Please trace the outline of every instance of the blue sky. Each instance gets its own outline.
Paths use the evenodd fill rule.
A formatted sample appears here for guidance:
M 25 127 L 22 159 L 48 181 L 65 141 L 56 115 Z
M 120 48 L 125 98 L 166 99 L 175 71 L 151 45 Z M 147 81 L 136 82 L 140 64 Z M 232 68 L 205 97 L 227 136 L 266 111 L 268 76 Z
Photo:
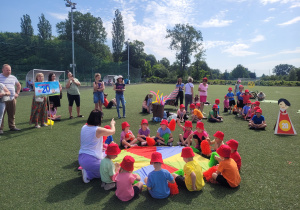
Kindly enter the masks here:
M 175 52 L 168 49 L 170 40 L 165 38 L 167 28 L 173 28 L 176 23 L 188 23 L 202 32 L 203 40 L 203 45 L 206 50 L 205 59 L 209 67 L 220 69 L 223 73 L 226 69 L 230 71 L 240 63 L 251 71 L 255 71 L 258 76 L 271 73 L 273 68 L 279 64 L 290 64 L 300 68 L 300 0 L 201 0 L 84 0 L 74 0 L 77 4 L 77 11 L 84 13 L 89 12 L 98 17 L 102 18 L 107 34 L 107 44 L 111 47 L 111 29 L 115 10 L 119 9 L 122 14 L 125 27 L 125 33 L 126 39 L 143 41 L 145 45 L 145 53 L 154 54 L 158 60 L 166 56 L 171 62 L 175 61 Z M 61 0 L 42 1 L 38 0 L 19 0 L 15 1 L 2 1 L 0 17 L 0 31 L 20 32 L 20 19 L 25 13 L 30 15 L 35 34 L 39 33 L 37 29 L 38 18 L 42 12 L 52 25 L 53 35 L 57 35 L 55 24 L 66 19 L 69 8 L 65 7 L 65 2 Z

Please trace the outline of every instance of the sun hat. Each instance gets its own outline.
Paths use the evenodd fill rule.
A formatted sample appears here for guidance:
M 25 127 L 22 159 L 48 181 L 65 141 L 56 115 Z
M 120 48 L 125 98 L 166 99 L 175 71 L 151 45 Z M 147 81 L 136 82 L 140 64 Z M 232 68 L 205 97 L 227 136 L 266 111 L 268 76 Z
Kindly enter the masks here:
M 253 108 L 255 109 L 254 110 L 256 111 L 261 108 L 257 106 Z M 253 102 L 253 104 L 254 104 L 254 103 Z
M 216 104 L 214 104 L 212 108 L 213 109 L 218 109 L 218 105 Z
M 185 108 L 185 106 L 186 105 L 182 104 L 180 105 L 180 109 Z
M 227 145 L 221 145 L 216 151 L 221 157 L 228 158 L 230 157 L 231 151 L 230 147 Z
M 195 155 L 192 148 L 190 147 L 186 147 L 184 148 L 183 148 L 181 153 L 181 157 L 186 158 L 194 157 Z
M 191 103 L 193 104 L 190 104 L 190 109 L 195 109 L 195 104 Z
M 218 131 L 212 136 L 214 136 L 222 140 L 223 140 L 224 136 L 224 133 L 220 131 Z
M 220 104 L 220 100 L 219 99 L 215 99 L 215 104 Z
M 208 80 L 207 77 L 205 77 L 201 80 L 206 81 Z
M 158 152 L 153 152 L 151 156 L 151 159 L 150 164 L 155 163 L 163 163 L 162 154 Z
M 254 103 L 256 106 L 260 106 L 260 102 L 259 101 L 255 101 Z
M 238 148 L 239 143 L 235 140 L 234 139 L 231 139 L 225 143 L 232 149 L 235 150 L 239 149 Z
M 160 125 L 164 125 L 168 126 L 168 121 L 164 119 L 164 120 L 161 121 Z
M 108 129 L 112 129 L 111 128 L 109 125 L 105 125 L 104 128 Z
M 242 85 L 240 85 L 239 88 L 244 88 L 244 86 Z
M 249 99 L 247 102 L 247 104 L 251 103 L 250 104 L 252 103 Z
M 119 144 L 112 143 L 108 145 L 107 148 L 105 152 L 107 155 L 116 155 L 120 154 L 121 151 L 118 145 Z
M 226 99 L 227 95 L 226 96 L 225 94 L 224 99 Z
M 204 123 L 200 121 L 198 121 L 196 127 L 196 128 L 200 128 L 200 129 L 204 130 Z
M 228 91 L 233 89 L 231 88 L 233 87 L 230 87 L 229 86 Z
M 126 122 L 124 122 L 121 124 L 122 128 L 123 131 L 126 127 L 130 127 L 129 123 L 125 121 Z
M 123 77 L 124 76 L 120 75 L 119 74 L 118 79 L 121 78 L 122 78 L 123 81 Z
M 247 89 L 246 88 L 245 93 L 249 93 L 249 90 Z
M 148 122 L 147 119 L 142 119 L 141 124 L 142 125 L 143 124 L 147 124 L 148 126 Z
M 199 107 L 201 106 L 200 103 L 196 103 L 196 106 Z
M 188 127 L 192 128 L 193 126 L 191 121 L 185 121 L 184 127 Z
M 254 112 L 262 114 L 262 110 L 260 109 L 259 109 Z
M 134 167 L 134 164 L 135 160 L 132 156 L 126 155 L 123 159 L 123 160 L 120 165 L 121 167 L 122 168 L 127 171 L 133 171 Z

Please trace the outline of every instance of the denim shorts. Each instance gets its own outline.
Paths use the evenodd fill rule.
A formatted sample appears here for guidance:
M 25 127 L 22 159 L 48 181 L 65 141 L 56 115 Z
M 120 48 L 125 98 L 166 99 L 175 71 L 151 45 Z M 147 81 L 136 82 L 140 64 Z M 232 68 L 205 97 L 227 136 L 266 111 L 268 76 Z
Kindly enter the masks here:
M 100 100 L 103 104 L 104 102 L 104 96 L 103 92 L 95 92 L 93 93 L 94 103 L 98 103 Z

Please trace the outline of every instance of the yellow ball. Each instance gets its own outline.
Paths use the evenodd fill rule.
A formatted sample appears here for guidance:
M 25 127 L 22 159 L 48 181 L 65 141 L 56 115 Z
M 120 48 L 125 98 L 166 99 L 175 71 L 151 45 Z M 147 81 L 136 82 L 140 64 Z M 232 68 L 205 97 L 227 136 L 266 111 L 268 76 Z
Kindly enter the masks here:
M 54 125 L 54 121 L 49 119 L 48 120 L 47 125 Z

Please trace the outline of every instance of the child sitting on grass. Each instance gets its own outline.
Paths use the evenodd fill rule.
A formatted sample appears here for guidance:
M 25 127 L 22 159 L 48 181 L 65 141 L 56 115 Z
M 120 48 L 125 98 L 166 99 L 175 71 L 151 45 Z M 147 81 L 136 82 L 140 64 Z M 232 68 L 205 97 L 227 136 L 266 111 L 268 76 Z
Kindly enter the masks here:
M 113 138 L 113 136 L 111 135 L 109 136 L 107 136 L 105 142 L 103 142 L 107 145 L 112 144 L 110 143 L 114 143 Z M 110 130 L 112 128 L 108 125 L 106 125 L 103 127 Z
M 242 161 L 241 163 L 241 157 L 238 152 L 237 150 L 238 148 L 239 143 L 236 140 L 232 139 L 226 142 L 226 144 L 231 148 L 231 152 L 230 157 L 231 158 L 236 162 L 239 172 L 240 170 Z
M 223 145 L 217 149 L 217 153 L 218 153 L 220 157 L 216 156 L 214 156 L 216 160 L 218 160 L 219 163 L 218 168 L 216 172 L 212 174 L 212 178 L 220 184 L 227 187 L 232 188 L 238 187 L 240 183 L 241 179 L 236 162 L 231 158 L 230 159 L 231 150 L 229 146 L 227 145 Z
M 204 117 L 201 111 L 200 112 L 200 108 L 201 104 L 199 103 L 198 102 L 195 106 L 195 109 L 193 110 L 192 121 L 192 122 L 195 121 L 201 121 Z
M 219 115 L 218 114 L 218 105 L 214 104 L 216 105 L 213 105 L 212 110 L 209 112 L 208 119 L 209 122 L 223 122 L 223 117 Z
M 196 131 L 191 134 L 190 135 L 187 139 L 186 141 L 191 143 L 189 144 L 192 145 L 192 140 L 193 138 L 196 144 L 195 148 L 199 149 L 200 150 L 201 150 L 200 146 L 202 141 L 205 140 L 209 140 L 209 136 L 207 132 L 205 131 L 204 127 L 204 123 L 199 121 L 196 126 Z
M 158 146 L 163 145 L 173 146 L 172 145 L 173 139 L 172 134 L 169 128 L 168 127 L 168 121 L 166 120 L 162 120 L 160 124 L 161 127 L 157 130 L 157 133 L 155 138 L 153 139 L 157 142 Z
M 134 169 L 134 165 L 135 159 L 128 155 L 123 158 L 123 160 L 120 165 L 121 167 L 119 173 L 116 177 L 116 188 L 117 186 L 116 193 L 115 191 L 117 197 L 122 201 L 128 201 L 135 197 L 137 197 L 142 190 L 143 184 L 144 183 L 140 182 L 141 179 L 138 174 L 131 174 Z M 137 183 L 133 185 L 133 184 L 135 180 L 140 181 Z
M 50 107 L 48 111 L 48 118 L 54 121 L 60 121 L 61 115 L 55 115 L 57 114 L 57 110 L 54 106 L 53 102 L 50 102 Z
M 232 89 L 230 86 L 228 89 L 228 93 L 226 94 L 229 100 L 229 114 L 231 114 L 232 106 L 236 105 L 235 104 L 234 95 L 234 93 L 232 93 Z
M 190 116 L 193 121 L 194 118 L 194 114 L 195 104 L 191 103 L 193 104 L 190 104 Z
M 179 120 L 177 120 L 177 123 L 179 127 L 181 127 L 184 133 L 183 135 L 181 134 L 179 134 L 179 139 L 180 141 L 178 143 L 179 146 L 190 146 L 191 142 L 188 138 L 193 132 L 192 130 L 193 126 L 191 121 L 185 121 L 185 125 L 183 126 L 181 125 Z
M 219 108 L 220 100 L 221 99 L 215 99 L 215 103 L 218 107 L 217 113 L 219 114 L 219 110 L 220 106 Z
M 141 145 L 144 146 L 148 145 L 147 144 L 146 138 L 149 137 L 150 137 L 150 129 L 148 127 L 148 121 L 145 119 L 144 118 L 141 122 L 141 127 L 138 132 L 137 139 L 140 143 L 141 141 Z
M 184 121 L 188 119 L 186 113 L 185 107 L 182 103 L 180 106 L 180 109 L 177 110 L 177 119 L 181 120 L 179 121 L 182 122 L 186 122 Z
M 129 129 L 130 127 L 129 123 L 125 121 L 121 124 L 122 126 L 122 130 L 121 134 L 120 141 L 121 146 L 125 148 L 126 150 L 129 147 L 137 146 L 136 142 L 138 141 L 133 134 Z
M 213 135 L 215 138 L 215 139 L 211 141 L 210 140 L 208 141 L 210 145 L 213 145 L 212 151 L 216 151 L 220 146 L 224 144 L 223 141 L 224 137 L 224 133 L 220 131 L 218 131 Z
M 191 147 L 186 147 L 182 149 L 181 156 L 186 163 L 183 170 L 184 172 L 184 177 L 176 174 L 172 174 L 178 186 L 183 187 L 189 190 L 190 191 L 199 191 L 203 188 L 205 184 L 203 178 L 202 168 L 197 161 L 193 159 L 195 155 Z
M 224 112 L 228 112 L 229 106 L 229 99 L 227 95 L 225 95 L 223 103 L 224 105 Z
M 152 109 L 152 101 L 153 95 L 151 94 L 147 94 L 143 102 L 142 109 L 142 113 L 151 113 Z
M 120 166 L 119 163 L 113 163 L 112 160 L 116 158 L 121 151 L 119 148 L 120 147 L 116 144 L 112 143 L 113 144 L 109 144 L 106 151 L 104 152 L 108 155 L 103 159 L 102 160 L 100 166 L 100 173 L 102 182 L 101 187 L 104 187 L 105 190 L 110 190 L 114 188 L 115 188 L 115 176 L 117 175 Z
M 248 100 L 246 105 L 244 106 L 242 110 L 241 115 L 244 120 L 247 120 L 248 116 L 247 118 L 248 113 L 251 108 L 251 102 L 252 101 Z
M 262 111 L 263 110 L 259 109 L 257 110 L 256 111 L 256 115 L 254 115 L 252 119 L 251 119 L 249 123 L 249 127 L 250 129 L 261 130 L 265 130 L 265 128 L 267 125 L 265 121 L 265 119 L 263 115 L 262 116 Z
M 152 197 L 158 199 L 162 199 L 167 198 L 170 194 L 170 189 L 168 186 L 168 182 L 173 183 L 175 183 L 174 179 L 170 172 L 165 169 L 162 169 L 162 166 L 163 162 L 161 153 L 157 152 L 153 152 L 151 156 L 151 159 L 150 164 L 154 166 L 154 171 L 150 172 L 148 176 L 144 180 L 147 186 L 149 192 Z

